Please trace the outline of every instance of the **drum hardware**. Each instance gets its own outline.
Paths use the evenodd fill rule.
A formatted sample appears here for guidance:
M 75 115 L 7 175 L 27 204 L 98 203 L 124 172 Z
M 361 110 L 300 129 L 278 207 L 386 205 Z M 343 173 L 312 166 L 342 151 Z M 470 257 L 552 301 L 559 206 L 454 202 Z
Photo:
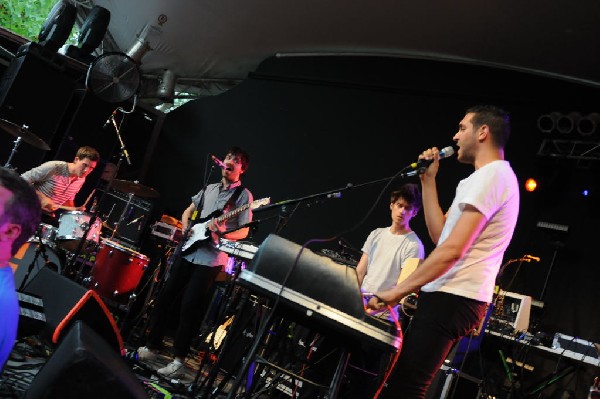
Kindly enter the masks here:
M 28 242 L 41 242 L 46 245 L 51 247 L 55 247 L 55 242 L 57 230 L 54 226 L 44 223 L 40 223 L 36 232 L 33 236 L 29 238 Z
M 131 204 L 134 195 L 133 193 L 129 193 L 127 202 L 117 222 L 115 222 L 115 225 L 112 231 L 112 233 L 110 237 L 112 240 L 118 233 L 118 231 L 119 227 L 124 220 Z M 112 214 L 112 210 L 111 208 L 111 212 Z M 113 208 L 114 210 L 114 205 Z
M 161 195 L 155 190 L 153 188 L 142 185 L 137 181 L 113 180 L 112 183 L 112 187 L 120 191 L 134 195 L 144 198 L 157 198 Z
M 8 169 L 12 169 L 11 161 L 16 153 L 19 146 L 22 141 L 44 151 L 50 150 L 50 147 L 43 140 L 33 133 L 29 131 L 27 125 L 23 125 L 20 127 L 13 123 L 3 119 L 0 119 L 0 129 L 16 137 L 15 141 L 13 143 L 13 147 L 8 159 L 4 167 Z

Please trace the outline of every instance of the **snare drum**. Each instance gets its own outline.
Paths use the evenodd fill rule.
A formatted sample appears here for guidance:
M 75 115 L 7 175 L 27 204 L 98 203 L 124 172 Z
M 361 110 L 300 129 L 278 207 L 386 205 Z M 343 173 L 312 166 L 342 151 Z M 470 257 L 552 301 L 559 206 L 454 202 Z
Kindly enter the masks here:
M 91 273 L 91 288 L 105 298 L 121 302 L 127 302 L 131 293 L 133 293 L 139 283 L 141 278 L 148 266 L 149 258 L 142 254 L 123 246 L 116 242 L 107 239 L 103 239 L 99 250 L 96 256 L 96 260 Z
M 73 252 L 77 249 L 78 245 L 89 225 L 91 218 L 91 214 L 80 211 L 72 211 L 62 213 L 59 219 L 59 224 L 56 236 L 56 240 L 59 246 L 69 251 Z M 99 241 L 101 232 L 102 222 L 101 218 L 96 218 L 87 235 L 87 243 L 83 247 L 94 247 Z

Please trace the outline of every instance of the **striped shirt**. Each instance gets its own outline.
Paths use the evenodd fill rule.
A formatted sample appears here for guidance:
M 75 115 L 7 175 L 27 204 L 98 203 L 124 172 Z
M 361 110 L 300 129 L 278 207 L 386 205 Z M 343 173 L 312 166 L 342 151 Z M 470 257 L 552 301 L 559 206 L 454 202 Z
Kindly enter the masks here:
M 64 161 L 49 161 L 20 175 L 33 186 L 35 190 L 40 192 L 44 195 L 52 200 L 56 205 L 62 205 L 70 200 L 74 200 L 75 195 L 78 193 L 85 181 L 85 178 L 75 177 L 71 177 L 68 170 L 68 163 Z

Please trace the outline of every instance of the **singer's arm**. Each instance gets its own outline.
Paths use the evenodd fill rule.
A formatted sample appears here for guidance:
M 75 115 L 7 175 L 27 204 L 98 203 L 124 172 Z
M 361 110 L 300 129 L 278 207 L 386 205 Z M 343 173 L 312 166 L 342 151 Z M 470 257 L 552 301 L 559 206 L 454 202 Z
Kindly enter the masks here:
M 426 224 L 429 235 L 433 242 L 437 244 L 446 220 L 446 216 L 443 212 L 439 204 L 439 200 L 436 182 L 436 177 L 439 167 L 439 150 L 435 147 L 423 152 L 418 159 L 433 159 L 433 161 L 423 174 L 420 175 L 422 190 L 422 201 Z

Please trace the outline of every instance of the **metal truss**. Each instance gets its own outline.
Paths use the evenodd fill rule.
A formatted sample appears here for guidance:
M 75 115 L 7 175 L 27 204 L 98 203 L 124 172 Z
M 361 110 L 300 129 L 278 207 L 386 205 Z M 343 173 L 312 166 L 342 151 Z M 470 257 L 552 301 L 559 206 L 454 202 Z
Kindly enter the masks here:
M 595 161 L 600 160 L 600 142 L 596 141 L 581 141 L 571 140 L 549 139 L 544 139 L 541 144 L 537 154 L 539 156 L 553 157 L 555 158 L 581 160 Z

